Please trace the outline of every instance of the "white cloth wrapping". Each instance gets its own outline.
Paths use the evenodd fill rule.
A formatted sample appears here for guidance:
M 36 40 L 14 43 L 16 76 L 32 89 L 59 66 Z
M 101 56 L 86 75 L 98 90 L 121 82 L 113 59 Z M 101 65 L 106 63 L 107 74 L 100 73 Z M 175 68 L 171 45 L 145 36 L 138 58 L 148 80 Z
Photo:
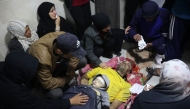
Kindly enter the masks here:
M 141 35 L 141 39 L 142 40 L 138 41 L 139 50 L 141 50 L 145 48 L 146 46 L 147 45 L 142 36 Z

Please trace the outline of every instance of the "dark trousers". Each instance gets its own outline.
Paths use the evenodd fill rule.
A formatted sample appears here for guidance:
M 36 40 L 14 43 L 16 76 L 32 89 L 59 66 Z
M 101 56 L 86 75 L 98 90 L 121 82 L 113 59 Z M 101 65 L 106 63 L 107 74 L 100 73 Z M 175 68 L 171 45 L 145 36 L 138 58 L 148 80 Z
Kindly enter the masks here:
M 125 34 L 124 32 L 125 32 L 124 30 L 120 29 L 116 28 L 118 29 L 111 29 L 112 33 L 109 39 L 108 39 L 101 45 L 95 45 L 93 50 L 96 56 L 99 57 L 103 55 L 109 54 L 113 52 L 117 53 L 121 51 L 122 46 L 123 42 L 123 38 Z
M 148 0 L 126 0 L 125 7 L 125 13 L 124 20 L 125 18 L 124 22 L 124 26 L 127 27 L 131 21 L 133 16 L 134 15 L 136 11 L 139 6 L 141 7 L 146 1 L 150 1 Z
M 173 36 L 172 38 L 168 38 L 166 42 L 165 56 L 165 60 L 167 61 L 173 59 L 182 59 L 182 55 L 183 55 L 185 51 L 185 47 L 188 41 L 189 41 L 190 35 L 190 20 L 182 19 L 178 17 L 175 17 L 174 27 L 169 29 L 173 29 Z M 171 33 L 170 32 L 169 37 L 171 37 Z M 170 26 L 171 28 L 171 25 Z
M 171 12 L 173 6 L 175 2 L 175 0 L 165 0 L 165 2 L 162 7 L 163 8 L 167 9 Z
M 77 36 L 79 39 L 80 40 L 81 40 L 84 34 L 84 32 L 92 23 L 91 15 L 90 2 L 87 3 L 80 6 L 71 6 L 71 8 L 69 10 L 74 20 L 77 27 Z

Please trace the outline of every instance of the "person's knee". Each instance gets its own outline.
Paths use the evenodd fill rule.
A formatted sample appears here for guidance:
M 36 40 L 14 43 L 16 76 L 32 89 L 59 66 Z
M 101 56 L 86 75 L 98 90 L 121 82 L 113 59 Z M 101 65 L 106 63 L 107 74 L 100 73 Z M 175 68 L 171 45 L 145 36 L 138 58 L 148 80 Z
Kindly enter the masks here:
M 55 89 L 50 90 L 47 94 L 46 93 L 47 98 L 53 99 L 54 100 L 61 99 L 63 95 L 62 89 L 61 88 L 57 88 Z
M 159 55 L 161 55 L 165 54 L 165 46 L 161 46 L 156 49 L 158 50 L 156 50 Z

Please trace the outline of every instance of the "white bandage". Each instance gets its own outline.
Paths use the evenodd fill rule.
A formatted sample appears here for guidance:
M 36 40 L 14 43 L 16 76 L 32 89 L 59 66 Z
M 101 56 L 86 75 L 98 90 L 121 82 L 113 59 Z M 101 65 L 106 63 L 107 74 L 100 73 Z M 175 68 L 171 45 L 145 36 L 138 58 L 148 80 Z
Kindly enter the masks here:
M 102 84 L 106 85 L 105 84 L 105 83 L 104 79 L 100 76 L 99 75 L 96 79 L 100 80 Z

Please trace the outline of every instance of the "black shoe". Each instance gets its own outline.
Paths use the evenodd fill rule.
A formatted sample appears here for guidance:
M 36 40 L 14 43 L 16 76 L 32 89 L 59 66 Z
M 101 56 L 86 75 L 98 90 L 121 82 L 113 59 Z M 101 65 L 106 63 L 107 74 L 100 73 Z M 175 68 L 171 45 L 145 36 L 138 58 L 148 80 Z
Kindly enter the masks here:
M 103 57 L 105 57 L 111 59 L 113 56 L 114 55 L 110 53 L 108 54 L 103 55 Z

